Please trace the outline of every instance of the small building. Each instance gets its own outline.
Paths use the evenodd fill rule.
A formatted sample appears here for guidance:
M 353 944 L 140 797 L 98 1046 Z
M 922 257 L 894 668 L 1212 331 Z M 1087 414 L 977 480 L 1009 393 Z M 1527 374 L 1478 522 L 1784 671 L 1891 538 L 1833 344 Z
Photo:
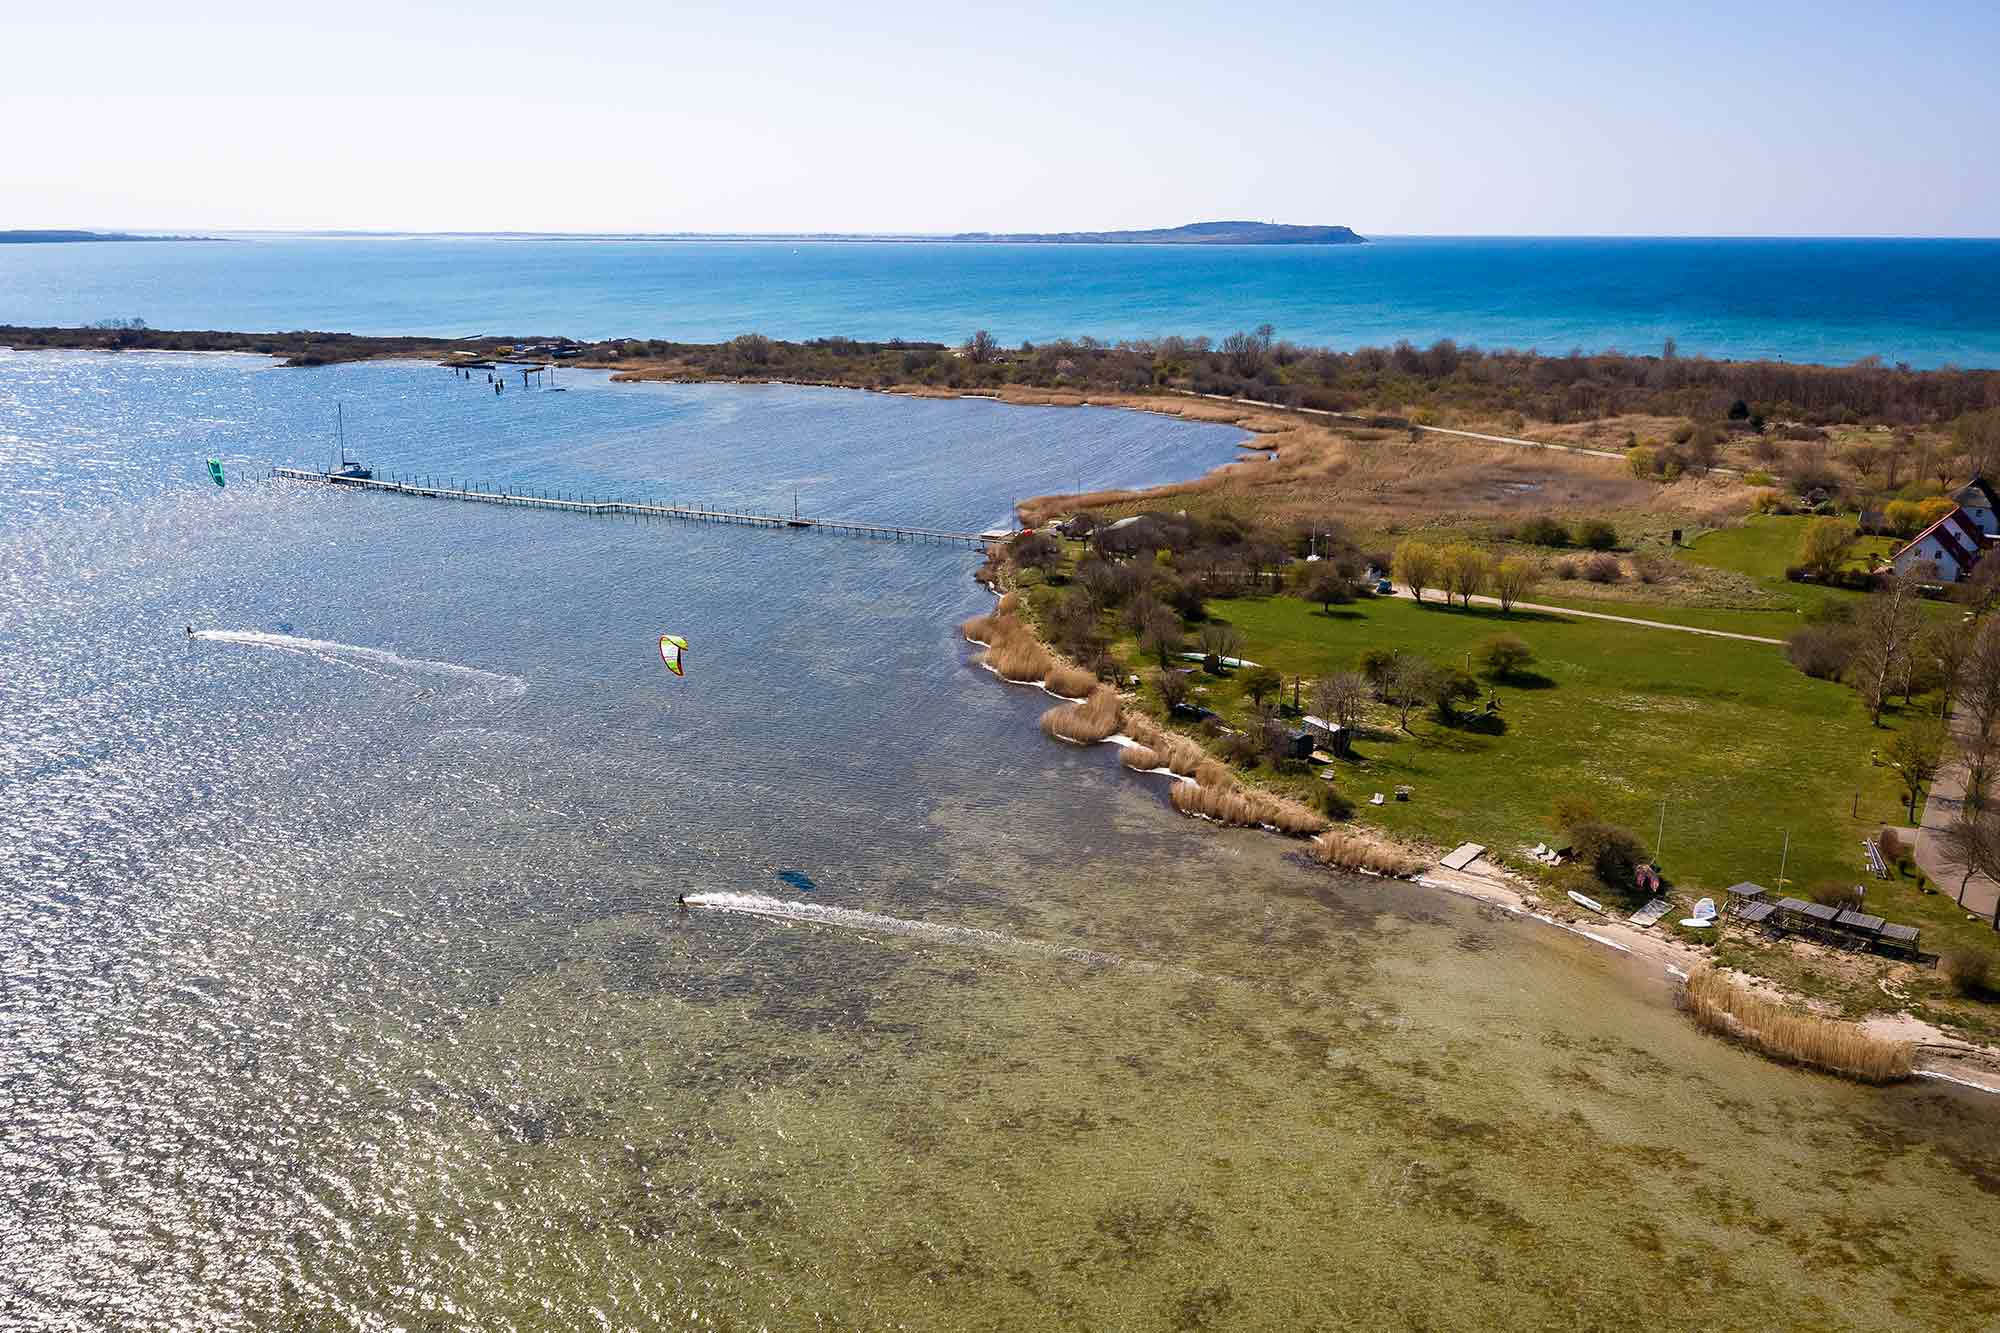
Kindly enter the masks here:
M 1313 715 L 1306 715 L 1302 720 L 1304 728 L 1320 744 L 1325 746 L 1330 753 L 1343 757 L 1351 755 L 1351 729 Z
M 1309 760 L 1315 745 L 1315 735 L 1304 727 L 1299 728 L 1289 728 L 1284 731 L 1285 749 L 1286 758 Z
M 1940 583 L 1954 583 L 1966 578 L 1992 540 L 1963 506 L 1958 506 L 1924 529 L 1890 556 L 1889 563 L 1898 575 L 1906 577 L 1929 577 Z

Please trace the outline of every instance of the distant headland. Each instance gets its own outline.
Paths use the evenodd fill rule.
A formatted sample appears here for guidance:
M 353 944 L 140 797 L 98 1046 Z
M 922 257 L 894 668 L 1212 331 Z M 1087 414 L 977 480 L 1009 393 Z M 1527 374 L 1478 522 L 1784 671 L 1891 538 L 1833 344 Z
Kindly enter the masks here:
M 1213 221 L 1160 229 L 1042 233 L 961 233 L 945 238 L 952 241 L 978 243 L 1148 244 L 1225 245 L 1341 245 L 1366 243 L 1366 238 L 1344 225 L 1302 225 L 1238 221 Z
M 16 229 L 12 230 L 0 230 L 0 244 L 180 241 L 213 241 L 221 238 L 190 235 L 148 235 L 57 229 Z

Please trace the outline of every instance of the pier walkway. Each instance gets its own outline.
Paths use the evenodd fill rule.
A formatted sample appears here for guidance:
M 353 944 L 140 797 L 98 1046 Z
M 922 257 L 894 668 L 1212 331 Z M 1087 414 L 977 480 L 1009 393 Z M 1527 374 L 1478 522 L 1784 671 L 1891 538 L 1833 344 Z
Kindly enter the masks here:
M 426 498 L 555 510 L 596 515 L 623 515 L 638 518 L 718 523 L 771 528 L 809 529 L 879 539 L 979 548 L 990 542 L 1008 540 L 1014 533 L 1000 529 L 971 533 L 900 525 L 740 511 L 689 504 L 594 499 L 575 494 L 554 493 L 483 483 L 467 483 L 431 478 L 364 478 L 302 468 L 272 467 L 271 478 Z

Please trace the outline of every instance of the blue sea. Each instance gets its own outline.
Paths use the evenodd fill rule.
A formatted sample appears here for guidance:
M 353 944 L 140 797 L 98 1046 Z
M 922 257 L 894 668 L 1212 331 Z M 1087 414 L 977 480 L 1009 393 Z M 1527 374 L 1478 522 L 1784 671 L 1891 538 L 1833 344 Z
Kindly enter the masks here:
M 1284 339 L 1339 348 L 1448 339 L 1489 348 L 1656 353 L 1670 337 L 1688 354 L 1840 364 L 1871 356 L 1919 367 L 2000 367 L 2000 240 L 1385 238 L 1351 247 L 1027 246 L 926 243 L 798 243 L 260 235 L 219 243 L 119 243 L 0 246 L 0 324 L 63 325 L 137 316 L 160 328 L 255 330 L 315 329 L 375 334 L 631 336 L 710 342 L 752 331 L 787 339 L 839 336 L 957 342 L 983 327 L 1008 344 L 1085 336 L 1114 340 L 1174 334 L 1217 337 L 1270 322 Z

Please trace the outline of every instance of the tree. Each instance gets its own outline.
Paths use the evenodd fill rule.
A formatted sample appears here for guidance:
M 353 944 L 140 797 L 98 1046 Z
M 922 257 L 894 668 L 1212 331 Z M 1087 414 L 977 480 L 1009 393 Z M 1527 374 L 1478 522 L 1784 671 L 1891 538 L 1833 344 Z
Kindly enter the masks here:
M 1967 885 L 1975 873 L 2000 881 L 2000 814 L 1987 810 L 1979 814 L 1963 813 L 1941 832 L 1939 846 L 1947 863 L 1961 870 L 1961 882 L 1956 896 L 1961 907 Z M 1996 900 L 1994 928 L 2000 931 L 2000 900 Z
M 1397 707 L 1399 727 L 1407 733 L 1409 716 L 1413 708 L 1428 697 L 1431 677 L 1435 670 L 1432 664 L 1418 656 L 1398 652 L 1386 668 L 1381 688 L 1384 699 Z
M 1885 748 L 1889 763 L 1898 771 L 1907 794 L 1910 822 L 1916 823 L 1916 803 L 1924 788 L 1933 781 L 1941 767 L 1946 736 L 1944 724 L 1935 718 L 1921 717 L 1908 720 L 1891 738 Z
M 1889 502 L 1883 509 L 1883 518 L 1892 533 L 1896 536 L 1905 539 L 1912 537 L 1924 526 L 1922 507 L 1916 501 L 1901 499 Z
M 1009 555 L 1019 567 L 1045 570 L 1060 562 L 1062 551 L 1061 545 L 1056 539 L 1038 531 L 1026 531 L 1013 538 L 1009 547 Z
M 1153 602 L 1144 607 L 1138 619 L 1138 636 L 1142 650 L 1157 657 L 1160 667 L 1166 669 L 1172 654 L 1180 650 L 1182 642 L 1182 624 L 1179 616 L 1164 604 Z
M 1910 650 L 1921 627 L 1916 595 L 1908 580 L 1892 576 L 1868 600 L 1856 622 L 1860 645 L 1849 672 L 1869 709 L 1872 724 L 1880 726 L 1881 713 L 1900 676 L 1905 656 Z
M 1491 558 L 1483 551 L 1467 543 L 1455 542 L 1444 547 L 1439 554 L 1439 579 L 1448 595 L 1456 595 L 1463 607 L 1469 608 L 1471 596 L 1481 591 L 1489 580 L 1492 565 Z
M 982 329 L 976 331 L 964 346 L 967 359 L 974 364 L 985 364 L 993 360 L 997 352 L 997 342 L 987 330 Z
M 1540 576 L 1539 567 L 1526 557 L 1515 556 L 1500 560 L 1493 568 L 1490 583 L 1491 591 L 1499 602 L 1503 613 L 1510 612 L 1515 602 L 1532 595 Z
M 1990 474 L 2000 467 L 2000 407 L 1962 415 L 1953 425 L 1953 439 L 1959 453 L 1965 458 L 1967 466 L 1974 475 Z
M 1320 679 L 1315 684 L 1313 700 L 1318 717 L 1347 729 L 1356 726 L 1365 710 L 1369 689 L 1367 678 L 1356 672 L 1340 672 Z
M 1408 538 L 1396 547 L 1392 560 L 1392 571 L 1396 579 L 1404 584 L 1418 603 L 1422 602 L 1425 588 L 1438 586 L 1441 565 L 1438 550 L 1429 544 Z
M 1343 604 L 1354 600 L 1351 583 L 1330 568 L 1320 571 L 1313 576 L 1307 590 L 1308 600 L 1322 605 L 1324 611 L 1330 614 L 1333 604 Z
M 1154 682 L 1157 690 L 1170 715 L 1180 709 L 1186 702 L 1190 692 L 1190 685 L 1186 676 L 1178 670 L 1164 669 L 1155 674 Z
M 1463 671 L 1453 667 L 1438 665 L 1431 669 L 1425 681 L 1427 695 L 1435 709 L 1440 723 L 1453 726 L 1458 719 L 1457 704 L 1462 701 L 1468 702 L 1479 697 L 1480 691 L 1477 681 Z
M 1220 621 L 1210 621 L 1202 626 L 1199 635 L 1200 645 L 1205 655 L 1225 659 L 1239 658 L 1243 647 L 1243 636 L 1234 626 Z
M 1247 674 L 1243 681 L 1243 688 L 1251 698 L 1255 706 L 1261 708 L 1266 698 L 1282 688 L 1282 680 L 1278 673 L 1267 667 L 1257 667 Z
M 1811 520 L 1801 535 L 1795 561 L 1798 567 L 1817 578 L 1823 579 L 1834 573 L 1845 560 L 1859 534 L 1857 526 L 1851 521 L 1836 517 L 1824 517 Z
M 1503 678 L 1512 678 L 1534 660 L 1534 654 L 1528 644 L 1516 635 L 1502 634 L 1485 639 L 1475 650 L 1475 656 L 1484 663 L 1494 675 Z

